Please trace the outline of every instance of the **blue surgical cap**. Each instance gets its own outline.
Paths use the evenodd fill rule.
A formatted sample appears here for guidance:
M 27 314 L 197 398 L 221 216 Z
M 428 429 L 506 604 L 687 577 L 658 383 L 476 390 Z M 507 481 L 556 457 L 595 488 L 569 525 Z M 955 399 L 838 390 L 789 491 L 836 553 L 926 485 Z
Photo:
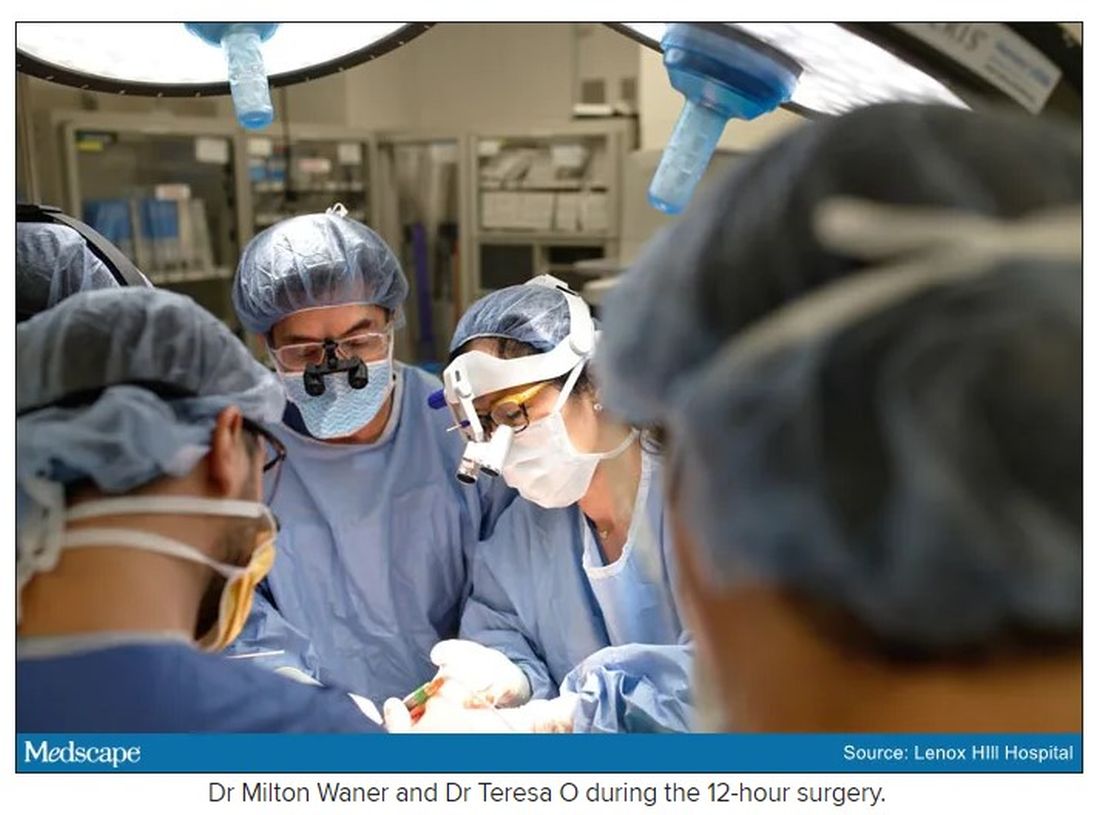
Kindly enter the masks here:
M 567 298 L 561 291 L 544 286 L 527 284 L 510 286 L 493 292 L 476 301 L 460 319 L 450 345 L 451 354 L 473 339 L 490 337 L 511 339 L 530 345 L 539 353 L 549 352 L 569 335 L 571 329 Z
M 707 575 L 716 585 L 762 584 L 786 588 L 858 624 L 896 654 L 964 652 L 1042 637 L 1064 639 L 1080 632 L 1082 608 L 1082 338 L 1081 263 L 1023 260 L 1004 262 L 978 277 L 934 287 L 817 336 L 748 355 L 736 339 L 704 364 L 669 417 L 681 517 L 703 555 Z
M 81 291 L 119 287 L 118 283 L 104 263 L 90 250 L 82 236 L 70 227 L 49 223 L 17 223 L 16 250 L 16 278 L 17 316 L 22 319 L 52 307 L 62 300 Z
M 247 417 L 258 422 L 278 422 L 286 402 L 279 379 L 256 360 L 226 326 L 187 297 L 164 290 L 124 287 L 75 295 L 17 326 L 17 475 L 20 480 L 35 477 L 65 484 L 88 478 L 105 492 L 126 492 L 162 476 L 184 476 L 206 455 L 217 414 L 233 404 Z
M 1081 202 L 1083 185 L 1080 132 L 1057 123 L 1022 115 L 976 113 L 949 107 L 895 104 L 865 108 L 842 116 L 808 123 L 739 165 L 706 194 L 697 196 L 684 217 L 653 239 L 627 273 L 602 301 L 603 333 L 596 361 L 603 403 L 636 424 L 662 423 L 666 404 L 696 366 L 708 358 L 727 339 L 775 309 L 809 291 L 864 268 L 865 262 L 826 250 L 813 233 L 813 216 L 821 203 L 839 195 L 888 204 L 953 209 L 1009 220 L 1042 209 Z
M 377 305 L 390 311 L 398 327 L 403 324 L 402 305 L 408 293 L 408 283 L 397 259 L 386 243 L 373 230 L 349 218 L 334 213 L 297 216 L 278 223 L 253 238 L 243 251 L 234 282 L 232 297 L 238 318 L 247 330 L 263 334 L 288 315 L 301 310 L 319 307 L 353 304 Z

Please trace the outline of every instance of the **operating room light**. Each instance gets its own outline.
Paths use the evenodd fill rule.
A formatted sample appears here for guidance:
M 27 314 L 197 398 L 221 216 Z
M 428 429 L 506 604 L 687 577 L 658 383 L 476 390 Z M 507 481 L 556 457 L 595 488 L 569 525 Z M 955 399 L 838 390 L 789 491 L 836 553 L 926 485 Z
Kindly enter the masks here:
M 944 104 L 964 108 L 969 106 L 938 80 L 864 38 L 833 23 L 729 23 L 735 27 L 784 52 L 802 65 L 803 71 L 791 99 L 792 103 L 818 113 L 837 115 L 856 108 L 887 101 L 901 101 Z M 657 50 L 667 27 L 666 23 L 630 23 L 624 25 Z
M 18 23 L 16 33 L 17 49 L 41 61 L 68 71 L 102 80 L 176 86 L 217 84 L 226 82 L 226 61 L 224 55 L 188 32 L 182 24 L 164 23 Z M 279 76 L 340 59 L 393 35 L 408 24 L 402 23 L 283 23 L 261 47 L 268 76 L 277 81 Z

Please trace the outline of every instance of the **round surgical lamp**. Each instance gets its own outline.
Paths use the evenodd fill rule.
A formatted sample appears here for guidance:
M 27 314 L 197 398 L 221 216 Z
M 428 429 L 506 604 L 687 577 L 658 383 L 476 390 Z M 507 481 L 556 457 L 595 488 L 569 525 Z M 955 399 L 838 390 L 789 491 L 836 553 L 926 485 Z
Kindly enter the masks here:
M 43 79 L 83 89 L 123 95 L 197 97 L 232 94 L 239 121 L 247 128 L 263 127 L 271 121 L 271 108 L 267 88 L 291 85 L 333 74 L 376 58 L 412 40 L 432 26 L 423 23 L 54 23 L 18 23 L 16 27 L 17 70 Z
M 1081 45 L 1061 25 L 973 23 L 928 24 L 736 23 L 671 24 L 636 23 L 608 25 L 661 54 L 672 85 L 685 97 L 685 105 L 650 186 L 649 199 L 654 208 L 673 214 L 683 210 L 710 158 L 729 118 L 752 119 L 779 106 L 806 116 L 837 115 L 861 106 L 886 102 L 917 102 L 972 107 L 988 102 L 1013 102 L 1036 114 L 1049 109 L 1080 113 Z

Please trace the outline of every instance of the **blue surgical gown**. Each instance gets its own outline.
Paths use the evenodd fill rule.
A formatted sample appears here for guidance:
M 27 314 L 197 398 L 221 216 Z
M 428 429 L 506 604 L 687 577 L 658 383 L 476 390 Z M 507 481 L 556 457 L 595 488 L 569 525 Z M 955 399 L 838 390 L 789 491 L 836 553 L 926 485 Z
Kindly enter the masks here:
M 21 647 L 16 663 L 16 728 L 18 732 L 380 732 L 382 728 L 366 717 L 348 695 L 335 689 L 307 686 L 242 661 L 200 651 L 191 645 L 173 640 L 95 644 L 93 638 L 79 638 L 89 643 L 28 656 Z
M 381 437 L 373 444 L 337 444 L 315 439 L 287 425 L 272 429 L 286 445 L 288 453 L 271 506 L 281 522 L 274 567 L 258 592 L 248 624 L 228 653 L 239 656 L 255 655 L 254 661 L 269 668 L 292 666 L 325 684 L 341 687 L 376 701 L 407 694 L 436 673 L 428 654 L 437 641 L 457 636 L 462 606 L 469 592 L 469 569 L 476 545 L 513 493 L 501 484 L 482 483 L 471 489 L 454 478 L 464 445 L 460 433 L 450 432 L 451 414 L 427 407 L 427 396 L 440 386 L 437 379 L 418 369 L 398 364 L 392 417 Z
M 619 560 L 606 565 L 591 525 L 577 506 L 547 510 L 518 497 L 500 517 L 490 538 L 478 549 L 471 597 L 462 616 L 461 636 L 501 651 L 526 672 L 535 698 L 551 698 L 564 691 L 578 693 L 580 705 L 573 724 L 575 732 L 682 731 L 690 729 L 692 643 L 682 623 L 673 588 L 675 578 L 670 533 L 665 523 L 659 459 L 643 452 L 642 472 L 627 541 Z

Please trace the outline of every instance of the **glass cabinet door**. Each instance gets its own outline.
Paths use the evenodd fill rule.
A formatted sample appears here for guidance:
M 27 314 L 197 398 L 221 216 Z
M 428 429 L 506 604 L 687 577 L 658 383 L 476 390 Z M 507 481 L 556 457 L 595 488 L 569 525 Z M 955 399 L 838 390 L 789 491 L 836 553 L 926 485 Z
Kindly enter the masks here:
M 255 234 L 279 221 L 296 215 L 323 212 L 336 203 L 342 203 L 348 211 L 348 217 L 369 224 L 372 214 L 369 210 L 367 149 L 363 142 L 354 140 L 306 140 L 259 137 L 248 137 L 249 175 L 253 196 L 253 226 Z
M 199 136 L 77 129 L 73 133 L 76 167 L 77 215 L 119 247 L 156 285 L 185 293 L 236 329 L 229 296 L 229 287 L 239 254 L 231 138 L 227 136 Z

